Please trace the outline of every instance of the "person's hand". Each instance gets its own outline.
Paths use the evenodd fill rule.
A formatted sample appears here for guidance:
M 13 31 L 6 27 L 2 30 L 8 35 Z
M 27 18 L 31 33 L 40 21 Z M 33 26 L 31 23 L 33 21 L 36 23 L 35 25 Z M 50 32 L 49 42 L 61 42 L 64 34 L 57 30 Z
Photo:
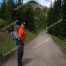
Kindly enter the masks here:
M 19 34 L 19 38 L 21 39 L 21 34 Z

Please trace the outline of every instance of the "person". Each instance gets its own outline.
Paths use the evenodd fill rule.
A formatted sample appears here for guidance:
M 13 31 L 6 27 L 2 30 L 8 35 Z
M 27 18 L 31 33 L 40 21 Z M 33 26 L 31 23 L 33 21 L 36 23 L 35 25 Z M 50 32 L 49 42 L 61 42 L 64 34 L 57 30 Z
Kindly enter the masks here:
M 26 38 L 25 27 L 25 23 L 18 22 L 20 23 L 16 24 L 20 26 L 17 27 L 17 33 L 19 37 L 19 38 L 16 39 L 16 43 L 18 48 L 17 51 L 18 62 L 18 66 L 23 66 L 23 61 L 22 63 L 23 59 L 22 61 L 23 57 L 24 49 L 24 42 Z
M 24 42 L 26 38 L 25 26 L 25 22 L 21 22 L 19 19 L 17 23 L 16 21 L 16 26 L 14 27 L 13 25 L 11 32 L 11 36 L 14 37 L 12 38 L 16 40 L 17 50 L 18 63 L 18 66 L 23 66 L 23 62 L 22 62 L 24 51 Z

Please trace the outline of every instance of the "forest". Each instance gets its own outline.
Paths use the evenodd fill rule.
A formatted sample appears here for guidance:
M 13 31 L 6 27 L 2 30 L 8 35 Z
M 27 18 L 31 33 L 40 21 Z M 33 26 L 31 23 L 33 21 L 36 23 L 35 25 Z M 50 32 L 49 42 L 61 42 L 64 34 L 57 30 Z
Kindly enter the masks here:
M 43 6 L 37 2 L 33 0 L 29 1 L 28 2 L 24 4 L 23 1 L 25 0 L 2 0 L 2 3 L 0 3 L 0 59 L 1 61 L 4 60 L 4 56 L 3 58 L 2 54 L 5 53 L 15 47 L 15 46 L 14 42 L 15 43 L 12 39 L 10 35 L 10 31 L 11 31 L 13 26 L 15 26 L 11 23 L 13 23 L 17 20 L 20 19 L 21 22 L 25 22 L 26 23 L 25 27 L 26 27 L 27 34 L 27 38 L 26 40 L 28 41 L 34 38 L 36 35 L 37 34 L 41 31 L 48 31 L 46 32 L 50 34 L 50 35 L 58 37 L 60 39 L 61 39 L 60 43 L 63 43 L 64 41 L 63 47 L 66 54 L 66 41 L 65 43 L 66 39 L 66 0 L 55 0 L 54 5 L 51 1 L 51 7 L 49 8 L 45 6 Z M 5 28 L 5 30 L 1 30 L 4 28 Z

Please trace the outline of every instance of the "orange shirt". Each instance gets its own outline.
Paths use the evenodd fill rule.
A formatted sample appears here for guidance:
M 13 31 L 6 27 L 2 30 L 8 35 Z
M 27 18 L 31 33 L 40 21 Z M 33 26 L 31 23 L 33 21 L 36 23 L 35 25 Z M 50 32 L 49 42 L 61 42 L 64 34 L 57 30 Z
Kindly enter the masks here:
M 18 32 L 18 36 L 19 34 L 23 42 L 24 40 L 25 42 L 26 36 L 26 34 L 24 28 L 20 27 L 19 26 Z

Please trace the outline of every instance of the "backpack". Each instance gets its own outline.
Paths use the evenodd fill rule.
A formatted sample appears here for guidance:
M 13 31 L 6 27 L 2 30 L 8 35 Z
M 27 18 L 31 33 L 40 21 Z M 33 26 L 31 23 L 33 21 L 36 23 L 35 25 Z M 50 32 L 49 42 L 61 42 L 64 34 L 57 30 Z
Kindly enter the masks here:
M 20 40 L 20 39 L 18 35 L 18 28 L 19 30 L 18 24 L 13 31 L 12 30 L 11 34 L 13 38 L 13 39 L 17 40 L 16 39 Z

